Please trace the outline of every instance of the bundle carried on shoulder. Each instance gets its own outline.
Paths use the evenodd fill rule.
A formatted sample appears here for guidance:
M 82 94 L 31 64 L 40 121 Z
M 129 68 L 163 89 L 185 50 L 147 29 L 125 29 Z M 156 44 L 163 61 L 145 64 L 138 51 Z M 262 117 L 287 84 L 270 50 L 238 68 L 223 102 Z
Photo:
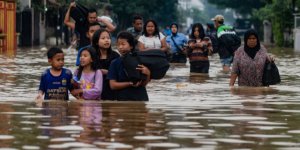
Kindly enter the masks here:
M 143 75 L 140 71 L 136 69 L 139 64 L 145 65 L 150 71 L 151 73 L 151 79 L 160 79 L 164 77 L 170 66 L 166 55 L 163 51 L 155 49 L 152 50 L 131 52 L 123 56 L 123 64 L 129 78 L 133 81 L 145 79 L 145 75 Z
M 76 7 L 73 7 L 70 12 L 70 16 L 77 22 L 85 22 L 87 19 L 88 13 L 88 9 L 84 6 L 77 2 L 76 3 Z

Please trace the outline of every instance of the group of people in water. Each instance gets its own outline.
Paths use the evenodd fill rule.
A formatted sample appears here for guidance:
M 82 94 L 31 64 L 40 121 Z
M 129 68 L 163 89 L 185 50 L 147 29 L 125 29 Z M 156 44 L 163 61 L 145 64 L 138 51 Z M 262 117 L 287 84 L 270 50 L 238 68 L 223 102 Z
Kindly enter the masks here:
M 64 53 L 60 48 L 54 47 L 50 48 L 47 52 L 48 61 L 51 67 L 42 73 L 39 89 L 39 93 L 36 100 L 40 101 L 44 99 L 52 99 L 69 100 L 69 92 L 78 99 L 92 100 L 149 101 L 146 86 L 150 81 L 151 72 L 147 66 L 141 64 L 136 67 L 146 78 L 137 82 L 131 81 L 127 74 L 123 61 L 123 56 L 134 51 L 146 51 L 154 49 L 158 49 L 165 53 L 170 63 L 185 63 L 189 60 L 191 73 L 209 73 L 209 56 L 214 53 L 218 53 L 223 67 L 223 72 L 229 72 L 233 63 L 230 81 L 230 86 L 234 86 L 235 82 L 238 77 L 238 86 L 262 86 L 262 77 L 264 65 L 266 60 L 274 60 L 267 53 L 266 49 L 261 45 L 257 34 L 255 30 L 251 29 L 246 32 L 244 38 L 244 45 L 235 50 L 231 50 L 227 43 L 221 41 L 225 34 L 230 34 L 234 32 L 232 27 L 224 25 L 224 17 L 221 15 L 217 15 L 212 19 L 215 29 L 205 33 L 202 23 L 194 23 L 188 39 L 184 34 L 178 32 L 180 26 L 176 23 L 170 24 L 171 34 L 167 36 L 161 33 L 155 20 L 148 20 L 144 22 L 143 18 L 137 15 L 133 17 L 132 27 L 118 33 L 116 43 L 118 51 L 112 50 L 112 39 L 111 34 L 116 28 L 112 21 L 106 17 L 97 17 L 97 11 L 94 9 L 89 9 L 87 17 L 84 21 L 78 20 L 74 23 L 70 20 L 71 10 L 77 7 L 75 2 L 72 2 L 66 14 L 64 23 L 76 31 L 78 41 L 78 55 L 76 61 L 77 69 L 73 72 L 63 67 L 64 65 Z

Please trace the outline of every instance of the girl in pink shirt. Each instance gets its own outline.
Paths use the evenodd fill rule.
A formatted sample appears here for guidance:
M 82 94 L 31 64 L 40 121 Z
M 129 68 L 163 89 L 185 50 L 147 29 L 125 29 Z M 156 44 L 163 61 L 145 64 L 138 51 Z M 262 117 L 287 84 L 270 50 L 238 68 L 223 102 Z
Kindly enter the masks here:
M 97 54 L 95 49 L 91 47 L 87 48 L 81 52 L 80 59 L 80 65 L 78 69 L 74 72 L 74 80 L 73 84 L 75 88 L 76 88 L 72 94 L 77 98 L 79 99 L 92 100 L 99 100 L 101 99 L 102 87 L 103 79 L 101 70 L 98 67 L 99 58 Z

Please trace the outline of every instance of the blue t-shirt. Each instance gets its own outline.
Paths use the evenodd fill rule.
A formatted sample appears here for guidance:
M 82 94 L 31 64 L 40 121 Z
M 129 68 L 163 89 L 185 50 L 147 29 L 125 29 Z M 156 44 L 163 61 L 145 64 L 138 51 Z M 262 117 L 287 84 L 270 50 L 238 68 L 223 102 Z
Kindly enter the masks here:
M 171 40 L 171 36 L 173 36 L 173 38 L 176 43 L 178 47 L 183 48 L 183 47 L 187 42 L 187 37 L 183 34 L 181 33 L 177 33 L 176 36 L 171 35 L 167 36 L 166 41 L 170 46 L 172 53 L 175 53 L 179 51 L 180 49 L 177 48 L 174 43 L 172 39 Z
M 140 86 L 138 87 L 129 87 L 124 89 L 118 90 L 114 90 L 116 95 L 116 99 L 119 100 L 126 101 L 124 100 L 139 101 L 148 101 L 148 95 L 145 87 L 144 86 Z M 120 57 L 113 60 L 109 68 L 108 74 L 107 75 L 107 79 L 111 80 L 115 80 L 118 82 L 130 82 L 130 81 L 127 75 L 124 67 L 122 61 L 122 57 Z
M 63 68 L 60 76 L 53 76 L 50 71 L 50 68 L 44 71 L 41 77 L 40 83 L 39 90 L 44 92 L 45 94 L 44 99 L 46 100 L 50 99 L 63 100 L 69 100 L 68 91 L 72 89 L 71 78 L 72 80 L 72 73 L 70 70 Z

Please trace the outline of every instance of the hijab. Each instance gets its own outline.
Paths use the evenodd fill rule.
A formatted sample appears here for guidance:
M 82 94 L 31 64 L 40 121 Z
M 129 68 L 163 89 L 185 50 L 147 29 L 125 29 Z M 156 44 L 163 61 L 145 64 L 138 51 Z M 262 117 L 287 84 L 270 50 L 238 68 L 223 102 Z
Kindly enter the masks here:
M 171 30 L 172 35 L 175 36 L 177 35 L 178 29 L 178 24 L 176 23 L 172 23 L 170 26 L 170 27 L 172 30 L 172 26 L 175 25 L 177 29 L 177 32 L 175 33 L 174 34 Z
M 248 56 L 252 58 L 253 60 L 256 54 L 260 49 L 261 47 L 260 48 L 260 43 L 257 32 L 255 30 L 251 29 L 250 29 L 246 31 L 244 35 L 244 50 Z M 251 48 L 247 45 L 247 41 L 251 35 L 254 35 L 256 37 L 257 41 L 257 43 L 255 47 Z

